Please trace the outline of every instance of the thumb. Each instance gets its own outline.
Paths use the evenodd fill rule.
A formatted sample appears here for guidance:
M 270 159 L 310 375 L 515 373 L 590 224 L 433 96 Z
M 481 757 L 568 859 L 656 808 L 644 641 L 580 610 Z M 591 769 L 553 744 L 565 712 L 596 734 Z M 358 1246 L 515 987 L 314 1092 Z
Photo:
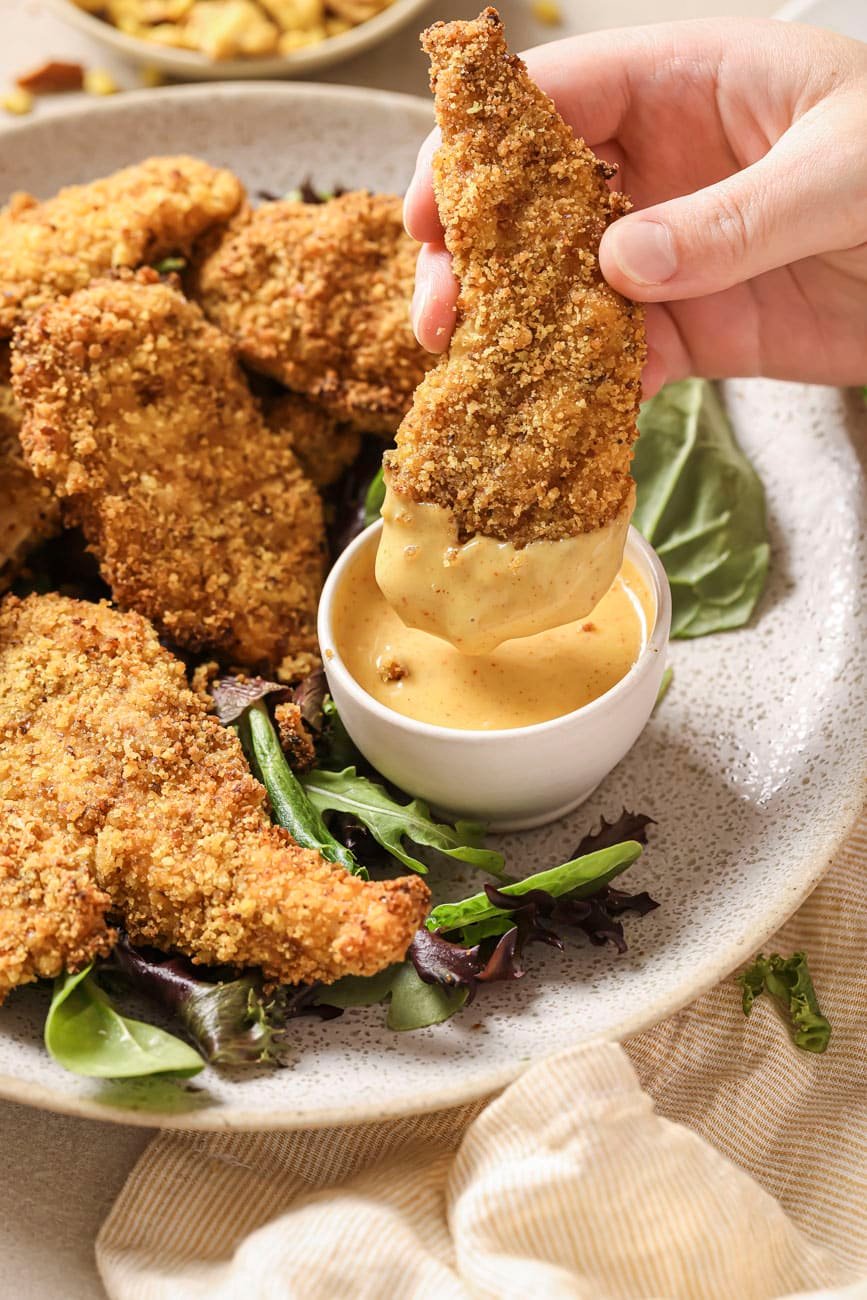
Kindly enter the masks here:
M 867 237 L 867 229 L 858 231 L 857 208 L 848 178 L 863 170 L 863 162 L 847 172 L 851 160 L 834 156 L 834 148 L 822 139 L 826 131 L 800 130 L 795 126 L 761 160 L 714 185 L 624 217 L 607 228 L 600 246 L 600 269 L 611 285 L 624 295 L 641 301 L 680 300 L 717 293 L 771 270 L 822 252 L 854 246 Z

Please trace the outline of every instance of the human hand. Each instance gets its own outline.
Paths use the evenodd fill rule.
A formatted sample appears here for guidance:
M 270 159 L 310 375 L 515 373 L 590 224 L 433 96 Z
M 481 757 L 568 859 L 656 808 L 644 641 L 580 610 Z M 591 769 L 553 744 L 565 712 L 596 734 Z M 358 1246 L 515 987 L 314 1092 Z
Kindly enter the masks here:
M 541 46 L 524 56 L 531 74 L 552 98 L 563 117 L 604 159 L 619 164 L 614 185 L 628 194 L 638 210 L 609 226 L 600 245 L 600 268 L 615 290 L 646 304 L 649 353 L 643 382 L 648 396 L 664 383 L 690 374 L 715 378 L 752 375 L 843 385 L 865 382 L 867 363 L 867 46 L 826 31 L 783 22 L 722 19 L 607 31 Z M 421 243 L 412 318 L 420 342 L 434 353 L 446 349 L 454 324 L 458 294 L 432 192 L 430 160 L 438 141 L 435 131 L 422 148 L 404 208 L 407 231 Z

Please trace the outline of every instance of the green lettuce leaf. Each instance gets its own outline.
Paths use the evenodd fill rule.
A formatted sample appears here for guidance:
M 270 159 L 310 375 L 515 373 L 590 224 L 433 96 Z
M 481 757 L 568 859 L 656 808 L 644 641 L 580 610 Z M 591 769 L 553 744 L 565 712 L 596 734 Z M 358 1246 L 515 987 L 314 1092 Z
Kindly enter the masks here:
M 788 1014 L 792 1025 L 794 1043 L 803 1050 L 822 1054 L 828 1046 L 832 1027 L 820 1010 L 805 954 L 798 952 L 787 958 L 774 954 L 766 958 L 762 953 L 751 966 L 738 977 L 743 989 L 742 1003 L 744 1014 L 748 1016 L 757 997 L 767 991 Z
M 562 865 L 536 873 L 522 880 L 502 886 L 499 893 L 517 898 L 533 890 L 543 890 L 554 898 L 569 894 L 582 899 L 597 891 L 633 864 L 641 854 L 642 846 L 635 841 L 627 840 L 596 852 L 584 855 Z M 483 891 L 457 903 L 443 903 L 434 908 L 426 920 L 428 930 L 447 933 L 461 929 L 466 943 L 477 943 L 482 938 L 504 932 L 502 928 L 510 914 L 492 904 Z
M 690 379 L 668 385 L 642 407 L 633 469 L 638 495 L 633 523 L 657 551 L 670 579 L 673 604 L 672 637 L 695 637 L 744 625 L 749 619 L 764 587 L 770 559 L 762 483 L 737 443 L 714 385 L 704 380 Z
M 387 1027 L 400 1032 L 426 1027 L 445 1021 L 464 1005 L 469 994 L 468 988 L 447 989 L 439 985 L 426 983 L 420 979 L 411 960 L 388 967 L 372 977 L 347 976 L 320 991 L 315 998 L 316 1005 L 338 1007 L 342 1009 L 388 1003 Z
M 502 873 L 504 860 L 501 854 L 483 847 L 484 826 L 460 820 L 453 826 L 433 821 L 428 806 L 418 798 L 404 805 L 396 802 L 382 786 L 356 773 L 355 767 L 348 767 L 340 773 L 318 769 L 302 777 L 302 785 L 308 799 L 318 812 L 335 811 L 349 814 L 365 825 L 378 843 L 408 868 L 422 874 L 427 872 L 426 866 L 406 850 L 403 844 L 404 837 L 416 844 L 432 847 L 446 855 L 498 875 Z
M 78 973 L 59 977 L 56 981 L 44 1031 L 45 1046 L 52 1057 L 64 1068 L 79 1075 L 104 1078 L 130 1078 L 161 1074 L 190 1077 L 201 1071 L 204 1063 L 198 1053 L 185 1042 L 161 1029 L 120 1015 L 94 979 L 89 966 Z

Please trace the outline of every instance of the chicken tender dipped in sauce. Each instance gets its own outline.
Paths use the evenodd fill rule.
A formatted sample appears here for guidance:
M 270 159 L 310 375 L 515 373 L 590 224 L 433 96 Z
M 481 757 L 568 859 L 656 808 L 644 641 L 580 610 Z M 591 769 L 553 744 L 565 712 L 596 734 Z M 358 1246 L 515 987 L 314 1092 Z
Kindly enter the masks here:
M 386 461 L 387 493 L 377 578 L 389 602 L 409 625 L 440 635 L 469 653 L 486 652 L 510 637 L 524 636 L 582 617 L 595 606 L 619 570 L 634 497 L 630 469 L 645 352 L 642 310 L 615 293 L 600 275 L 597 249 L 607 225 L 628 208 L 627 200 L 607 187 L 613 170 L 575 136 L 517 58 L 509 57 L 498 13 L 489 8 L 476 21 L 434 24 L 424 35 L 442 140 L 434 161 L 434 189 L 460 289 L 457 327 L 449 352 L 421 383 Z

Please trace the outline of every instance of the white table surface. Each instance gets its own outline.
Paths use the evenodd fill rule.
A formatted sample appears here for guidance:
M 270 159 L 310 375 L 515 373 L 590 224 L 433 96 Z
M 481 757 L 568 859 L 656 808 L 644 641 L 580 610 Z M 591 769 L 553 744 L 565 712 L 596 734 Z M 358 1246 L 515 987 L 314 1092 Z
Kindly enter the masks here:
M 147 1130 L 73 1119 L 0 1101 L 0 1295 L 23 1300 L 88 1300 L 105 1295 L 95 1268 L 93 1248 L 95 1234 L 130 1169 L 150 1138 Z M 513 43 L 526 46 L 567 34 L 647 21 L 727 14 L 758 16 L 773 12 L 774 0 L 656 0 L 652 5 L 643 0 L 560 0 L 565 25 L 559 29 L 546 28 L 532 19 L 529 0 L 499 0 Z M 89 67 L 108 68 L 123 87 L 138 85 L 136 72 L 44 10 L 38 0 L 0 0 L 0 87 L 12 84 L 15 75 L 51 57 L 79 60 Z M 472 16 L 481 8 L 480 0 L 460 1 L 445 6 L 433 2 L 419 22 L 372 51 L 329 71 L 321 80 L 427 94 L 425 63 L 417 49 L 417 29 L 438 17 Z M 60 96 L 40 101 L 38 114 L 64 112 L 78 96 Z M 1 118 L 0 152 L 3 126 L 19 119 Z

